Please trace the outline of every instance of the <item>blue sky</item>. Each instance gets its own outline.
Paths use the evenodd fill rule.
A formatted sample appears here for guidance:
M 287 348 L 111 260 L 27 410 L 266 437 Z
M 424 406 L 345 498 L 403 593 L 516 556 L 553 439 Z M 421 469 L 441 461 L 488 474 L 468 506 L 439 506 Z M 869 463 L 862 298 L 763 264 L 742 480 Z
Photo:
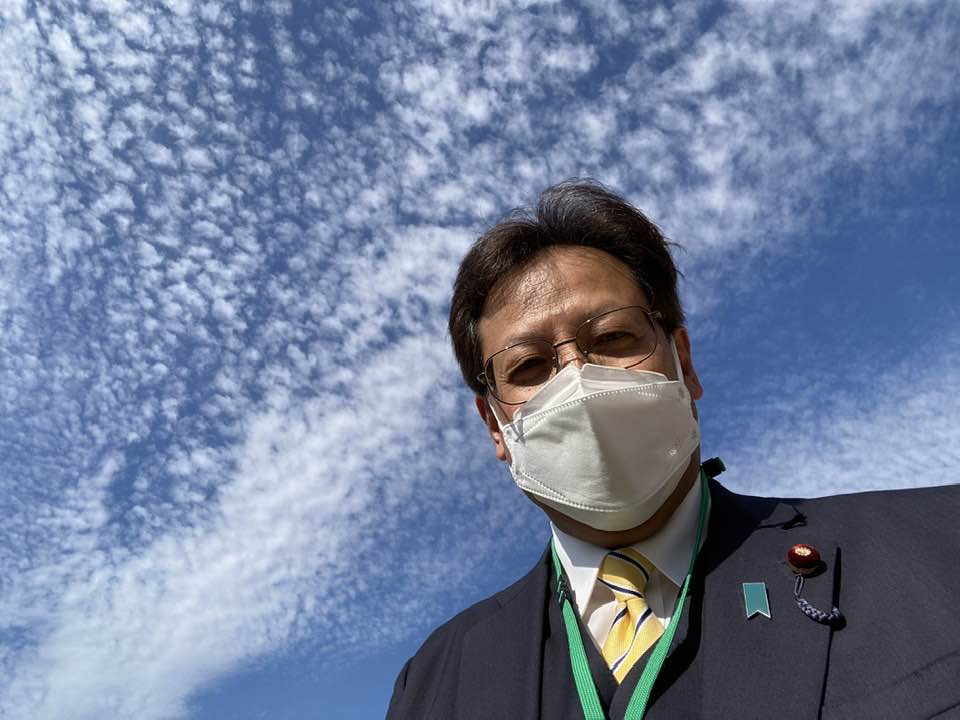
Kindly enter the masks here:
M 12 718 L 366 718 L 383 716 L 396 672 L 433 626 L 519 577 L 538 558 L 548 535 L 545 521 L 496 462 L 450 353 L 445 318 L 454 268 L 479 231 L 556 180 L 591 176 L 621 191 L 678 242 L 695 360 L 706 391 L 700 409 L 705 454 L 724 457 L 728 487 L 758 494 L 812 495 L 953 482 L 960 462 L 960 227 L 959 8 L 954 3 L 892 1 L 801 3 L 645 4 L 428 1 L 335 8 L 325 3 L 100 0 L 74 5 L 9 1 L 0 8 L 0 528 L 0 716 Z

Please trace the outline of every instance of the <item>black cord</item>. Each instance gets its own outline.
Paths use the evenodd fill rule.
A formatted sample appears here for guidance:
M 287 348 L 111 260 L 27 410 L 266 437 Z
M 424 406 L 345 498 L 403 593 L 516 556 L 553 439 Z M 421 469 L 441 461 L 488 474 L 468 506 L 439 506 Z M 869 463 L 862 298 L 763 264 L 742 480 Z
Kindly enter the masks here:
M 794 593 L 798 607 L 805 615 L 816 622 L 834 627 L 843 623 L 845 619 L 839 609 L 835 607 L 828 613 L 814 607 L 806 600 L 800 596 L 804 582 L 804 576 L 798 574 L 796 577 Z

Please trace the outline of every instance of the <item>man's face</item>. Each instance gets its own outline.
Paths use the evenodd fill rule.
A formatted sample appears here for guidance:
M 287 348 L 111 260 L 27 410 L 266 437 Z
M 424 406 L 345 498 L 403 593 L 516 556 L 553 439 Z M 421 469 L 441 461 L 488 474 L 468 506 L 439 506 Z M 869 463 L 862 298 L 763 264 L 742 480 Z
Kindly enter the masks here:
M 540 338 L 556 343 L 573 337 L 583 322 L 608 310 L 631 305 L 651 306 L 645 292 L 634 279 L 628 267 L 610 254 L 592 248 L 560 246 L 542 252 L 525 270 L 499 281 L 488 299 L 479 323 L 479 331 L 483 358 L 522 340 Z M 510 462 L 510 457 L 489 404 L 496 403 L 500 417 L 509 421 L 520 406 L 502 404 L 489 394 L 477 397 L 477 406 L 493 441 L 498 459 Z M 632 369 L 659 372 L 671 379 L 678 379 L 668 340 L 661 327 L 657 326 L 658 342 L 655 353 Z M 702 396 L 702 389 L 692 364 L 689 341 L 685 329 L 679 328 L 673 334 L 685 383 L 694 401 Z M 573 362 L 581 366 L 585 361 L 571 342 L 559 348 L 561 365 Z M 603 533 L 617 538 L 584 537 L 590 529 L 572 533 L 598 544 L 623 541 L 623 533 Z M 556 511 L 540 505 L 563 530 L 566 522 Z M 697 475 L 691 462 L 691 479 Z M 699 452 L 693 460 L 699 465 Z
M 488 300 L 479 323 L 479 331 L 483 357 L 487 358 L 495 352 L 522 340 L 535 337 L 546 339 L 553 343 L 572 338 L 583 322 L 608 310 L 631 305 L 650 307 L 648 298 L 625 264 L 608 253 L 591 248 L 560 246 L 545 251 L 519 274 L 506 278 L 496 285 Z M 666 336 L 657 325 L 658 341 L 656 352 L 633 369 L 659 372 L 671 379 L 678 379 Z M 581 366 L 584 361 L 573 343 L 560 347 L 561 363 L 574 362 Z M 703 393 L 691 367 L 690 377 L 683 378 L 695 400 Z M 509 420 L 520 406 L 499 404 L 499 411 Z M 684 332 L 680 331 L 685 352 L 680 354 L 689 356 L 689 343 Z

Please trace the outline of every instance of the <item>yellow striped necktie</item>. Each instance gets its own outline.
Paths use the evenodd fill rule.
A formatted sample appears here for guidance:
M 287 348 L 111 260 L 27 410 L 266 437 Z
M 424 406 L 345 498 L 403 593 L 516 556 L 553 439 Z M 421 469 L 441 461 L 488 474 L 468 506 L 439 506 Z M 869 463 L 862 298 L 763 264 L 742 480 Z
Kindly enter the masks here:
M 659 639 L 663 632 L 663 626 L 650 609 L 644 597 L 646 586 L 653 568 L 652 564 L 638 552 L 629 547 L 607 553 L 597 579 L 612 591 L 617 601 L 616 612 L 609 632 L 602 649 L 602 654 L 618 683 L 622 681 L 636 661 Z

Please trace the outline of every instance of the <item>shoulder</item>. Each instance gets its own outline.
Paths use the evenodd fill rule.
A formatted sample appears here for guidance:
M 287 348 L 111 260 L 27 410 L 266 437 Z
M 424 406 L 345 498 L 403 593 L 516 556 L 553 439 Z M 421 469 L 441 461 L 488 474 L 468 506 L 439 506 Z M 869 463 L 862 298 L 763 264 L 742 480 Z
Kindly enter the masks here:
M 513 610 L 518 603 L 531 594 L 542 595 L 549 576 L 544 570 L 546 564 L 541 560 L 537 565 L 515 583 L 487 598 L 465 609 L 437 628 L 430 634 L 412 660 L 424 660 L 442 654 L 451 647 L 460 644 L 464 637 L 477 625 L 496 614 Z
M 837 539 L 848 543 L 867 542 L 874 544 L 896 537 L 899 542 L 907 542 L 912 545 L 936 543 L 949 538 L 956 539 L 959 532 L 955 519 L 960 509 L 960 485 L 945 485 L 931 487 L 862 492 L 801 500 L 799 505 L 810 519 L 820 524 L 834 526 Z
M 396 682 L 388 713 L 388 718 L 428 717 L 433 706 L 449 706 L 459 683 L 459 671 L 465 642 L 477 627 L 492 627 L 503 628 L 522 624 L 536 606 L 541 605 L 549 580 L 549 572 L 544 556 L 530 572 L 507 588 L 467 608 L 434 630 L 402 668 Z M 510 638 L 504 636 L 503 643 L 509 643 Z M 499 622 L 488 623 L 493 618 Z
M 937 486 L 859 492 L 804 499 L 802 501 L 805 505 L 826 507 L 834 506 L 845 509 L 884 507 L 909 513 L 926 506 L 942 503 L 956 507 L 960 502 L 960 484 L 946 484 Z
M 848 587 L 876 587 L 890 582 L 890 592 L 899 591 L 909 573 L 911 584 L 938 588 L 938 595 L 945 600 L 960 591 L 960 577 L 955 574 L 955 550 L 960 544 L 960 525 L 956 522 L 960 509 L 960 485 L 848 494 L 805 501 L 802 507 L 809 520 L 828 530 L 844 553 L 844 577 Z
M 901 489 L 869 491 L 810 498 L 792 497 L 767 497 L 737 494 L 712 480 L 711 496 L 724 510 L 735 509 L 736 513 L 756 519 L 765 519 L 785 507 L 802 514 L 805 522 L 816 522 L 820 524 L 836 523 L 838 527 L 853 528 L 862 522 L 875 527 L 878 523 L 886 527 L 906 525 L 915 530 L 918 522 L 950 516 L 960 511 L 960 484 Z
M 960 484 L 905 489 L 870 491 L 811 498 L 792 497 L 767 497 L 738 494 L 711 480 L 710 490 L 711 500 L 710 537 L 737 541 L 729 550 L 733 553 L 745 538 L 750 537 L 755 545 L 821 541 L 828 546 L 834 546 L 865 569 L 889 572 L 883 562 L 908 557 L 914 559 L 934 559 L 933 565 L 951 561 L 949 549 L 960 543 L 960 525 L 954 521 L 960 511 Z
M 803 543 L 805 535 L 828 539 L 842 549 L 845 556 L 867 573 L 889 567 L 886 563 L 898 563 L 908 557 L 915 563 L 922 558 L 921 563 L 935 573 L 945 573 L 952 560 L 949 549 L 960 543 L 960 525 L 954 521 L 960 511 L 960 484 L 919 488 L 861 492 L 813 498 L 788 498 L 764 497 L 736 494 L 713 481 L 711 485 L 711 498 L 717 513 L 711 512 L 711 533 L 715 526 L 721 533 L 752 533 L 759 529 L 772 528 L 791 531 L 790 536 Z

